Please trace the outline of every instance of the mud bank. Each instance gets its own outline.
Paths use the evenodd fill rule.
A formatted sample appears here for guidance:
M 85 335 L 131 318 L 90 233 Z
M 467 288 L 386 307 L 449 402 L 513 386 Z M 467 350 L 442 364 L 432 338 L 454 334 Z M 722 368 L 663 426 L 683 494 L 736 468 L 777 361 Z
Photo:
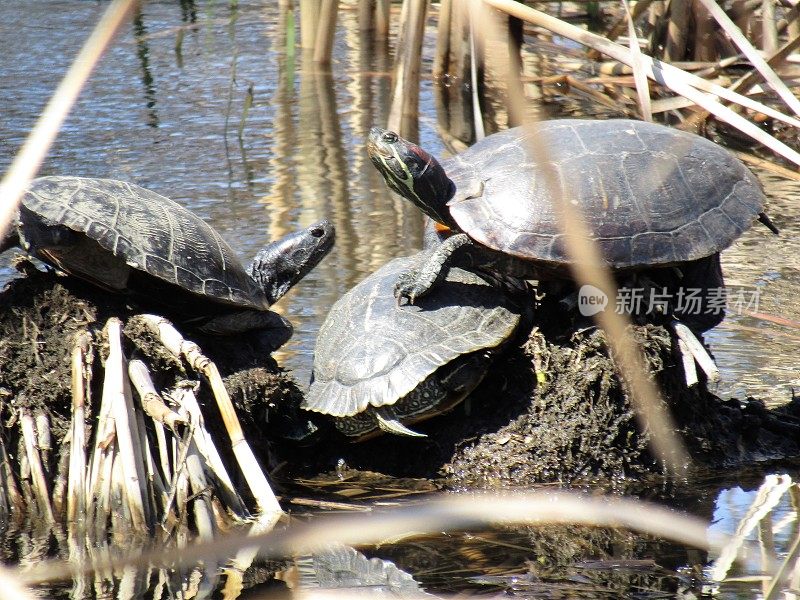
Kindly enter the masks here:
M 499 358 L 487 377 L 466 402 L 448 414 L 414 426 L 428 438 L 406 439 L 387 435 L 358 444 L 327 446 L 332 457 L 340 457 L 348 467 L 398 475 L 440 478 L 450 488 L 493 488 L 549 482 L 565 483 L 621 482 L 662 472 L 649 451 L 650 432 L 640 428 L 627 392 L 620 382 L 603 333 L 584 324 L 546 332 L 535 328 L 521 347 L 511 350 Z M 791 459 L 800 455 L 800 401 L 794 400 L 776 410 L 768 410 L 760 399 L 722 399 L 710 392 L 703 381 L 688 389 L 672 336 L 663 326 L 651 325 L 633 326 L 631 332 L 645 355 L 647 364 L 676 423 L 677 429 L 697 467 L 732 468 L 757 462 Z
M 649 452 L 649 432 L 640 430 L 626 391 L 619 381 L 602 332 L 583 323 L 545 331 L 535 328 L 523 342 L 499 357 L 485 380 L 466 402 L 447 414 L 414 426 L 428 438 L 410 439 L 386 435 L 355 445 L 340 439 L 319 416 L 297 411 L 302 393 L 291 375 L 281 370 L 260 346 L 257 337 L 207 338 L 185 331 L 219 366 L 249 441 L 264 467 L 281 461 L 280 479 L 350 468 L 380 472 L 391 476 L 436 478 L 451 488 L 490 488 L 546 482 L 577 483 L 627 480 L 661 471 Z M 70 356 L 76 334 L 85 330 L 92 334 L 95 372 L 107 354 L 103 328 L 109 316 L 119 317 L 125 324 L 124 341 L 127 358 L 142 358 L 151 369 L 157 389 L 168 388 L 181 381 L 198 379 L 160 345 L 134 315 L 148 309 L 124 297 L 108 294 L 73 279 L 35 270 L 30 263 L 21 263 L 27 276 L 13 281 L 0 296 L 0 416 L 4 425 L 4 446 L 11 457 L 22 454 L 16 421 L 21 410 L 48 418 L 53 437 L 52 451 L 46 454 L 45 472 L 55 479 L 71 414 Z M 724 400 L 709 392 L 703 383 L 687 389 L 671 333 L 658 325 L 634 326 L 633 333 L 675 419 L 680 434 L 697 465 L 729 468 L 762 461 L 787 459 L 800 455 L 800 399 L 770 411 L 758 399 Z M 301 448 L 290 440 L 303 436 L 308 417 L 320 427 L 315 444 Z M 212 433 L 217 419 L 215 403 L 201 387 L 199 398 Z M 93 398 L 99 398 L 100 374 L 92 378 Z M 92 423 L 91 409 L 85 422 Z

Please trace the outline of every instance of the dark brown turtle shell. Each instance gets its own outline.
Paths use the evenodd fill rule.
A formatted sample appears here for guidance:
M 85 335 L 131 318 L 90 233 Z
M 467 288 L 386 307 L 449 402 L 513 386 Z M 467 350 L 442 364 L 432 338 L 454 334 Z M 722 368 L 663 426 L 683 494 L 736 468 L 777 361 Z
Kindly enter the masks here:
M 22 201 L 22 219 L 26 227 L 63 226 L 80 233 L 97 242 L 102 249 L 123 260 L 131 267 L 214 301 L 239 306 L 267 310 L 269 303 L 263 291 L 247 273 L 234 252 L 215 230 L 198 217 L 172 200 L 136 185 L 116 180 L 55 176 L 34 179 Z
M 514 128 L 488 136 L 462 153 L 441 163 L 457 190 L 448 204 L 452 218 L 464 232 L 481 244 L 518 257 L 559 266 L 568 262 L 562 231 L 540 166 L 530 155 L 531 143 L 541 147 L 556 175 L 563 198 L 580 208 L 609 265 L 617 269 L 678 263 L 705 257 L 728 247 L 750 224 L 763 209 L 765 197 L 755 176 L 732 153 L 702 137 L 657 124 L 631 120 L 566 120 L 541 121 L 528 128 Z

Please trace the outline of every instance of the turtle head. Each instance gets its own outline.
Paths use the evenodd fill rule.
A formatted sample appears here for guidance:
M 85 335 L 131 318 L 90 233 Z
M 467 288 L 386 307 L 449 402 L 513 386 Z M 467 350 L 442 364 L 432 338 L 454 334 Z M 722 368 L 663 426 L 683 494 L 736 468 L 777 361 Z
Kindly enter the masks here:
M 274 303 L 307 274 L 326 256 L 333 246 L 335 238 L 334 225 L 327 220 L 322 220 L 314 225 L 287 235 L 261 249 L 247 269 L 249 275 L 262 287 L 270 304 Z
M 419 146 L 404 139 L 395 133 L 375 126 L 370 131 L 367 142 L 367 150 L 373 163 L 383 176 L 389 188 L 412 202 L 434 220 L 449 227 L 455 226 L 446 204 L 454 196 L 455 186 L 437 160 Z

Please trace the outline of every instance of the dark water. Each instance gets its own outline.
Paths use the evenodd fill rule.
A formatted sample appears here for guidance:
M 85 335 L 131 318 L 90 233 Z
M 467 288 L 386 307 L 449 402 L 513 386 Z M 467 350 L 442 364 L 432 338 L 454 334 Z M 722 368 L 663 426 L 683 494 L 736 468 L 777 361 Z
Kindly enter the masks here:
M 147 2 L 131 26 L 125 27 L 87 86 L 43 167 L 42 173 L 125 179 L 169 196 L 198 213 L 220 231 L 245 262 L 269 241 L 325 217 L 337 226 L 337 244 L 332 254 L 277 306 L 296 326 L 295 336 L 278 357 L 305 385 L 310 370 L 314 336 L 331 303 L 356 282 L 394 256 L 407 254 L 421 246 L 421 216 L 404 202 L 390 196 L 363 149 L 368 127 L 386 122 L 392 51 L 359 37 L 355 11 L 343 4 L 331 73 L 318 70 L 293 43 L 300 39 L 292 16 L 275 3 L 241 0 L 235 9 L 228 2 Z M 771 199 L 770 212 L 784 233 L 775 239 L 759 226 L 746 233 L 723 257 L 729 284 L 759 291 L 759 306 L 733 315 L 709 336 L 723 375 L 721 394 L 756 395 L 770 402 L 784 401 L 798 383 L 797 357 L 800 349 L 800 305 L 795 298 L 800 281 L 799 225 L 790 216 L 800 200 L 800 185 L 763 177 Z M 60 78 L 106 4 L 94 1 L 30 1 L 23 4 L 0 1 L 0 168 L 6 168 Z M 460 589 L 466 580 L 470 589 L 494 592 L 512 587 L 507 580 L 487 578 L 525 574 L 525 561 L 541 562 L 546 544 L 535 554 L 529 535 L 489 533 L 485 545 L 477 534 L 463 534 L 395 547 L 385 555 L 417 567 L 418 576 L 442 589 Z M 707 496 L 704 510 L 717 528 L 729 527 L 753 496 L 751 481 L 744 490 L 731 484 L 715 501 Z M 422 81 L 419 140 L 434 154 L 445 148 L 436 131 L 436 109 L 430 81 Z M 691 562 L 684 549 L 653 549 L 660 556 L 674 556 L 674 568 Z M 750 313 L 764 313 L 797 322 L 780 324 Z M 11 277 L 6 256 L 0 264 L 0 282 Z M 729 596 L 750 597 L 751 588 L 732 587 Z M 470 559 L 446 563 L 455 547 Z M 573 574 L 576 585 L 586 583 L 586 568 Z M 785 518 L 792 510 L 787 503 L 773 519 Z M 522 548 L 510 559 L 497 549 Z M 424 60 L 429 64 L 434 43 L 429 39 Z M 546 596 L 544 588 L 535 586 L 527 591 Z M 491 564 L 479 562 L 483 551 Z M 250 92 L 253 106 L 244 110 Z

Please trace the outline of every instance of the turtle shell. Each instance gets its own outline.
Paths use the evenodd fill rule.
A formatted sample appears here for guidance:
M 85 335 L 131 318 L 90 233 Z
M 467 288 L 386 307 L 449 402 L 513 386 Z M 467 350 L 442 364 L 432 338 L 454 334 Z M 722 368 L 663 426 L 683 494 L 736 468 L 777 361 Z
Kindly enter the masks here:
M 476 275 L 458 268 L 451 269 L 445 281 L 414 305 L 399 305 L 394 295 L 394 286 L 398 275 L 416 264 L 417 256 L 394 259 L 350 290 L 334 304 L 320 329 L 315 347 L 312 383 L 302 406 L 306 409 L 338 417 L 352 416 L 363 411 L 369 406 L 377 407 L 393 404 L 414 390 L 440 367 L 465 354 L 496 347 L 511 337 L 520 322 L 520 311 L 513 299 L 498 287 L 492 286 Z
M 269 303 L 264 293 L 247 273 L 231 248 L 214 229 L 197 216 L 170 199 L 133 184 L 116 180 L 56 176 L 39 178 L 33 181 L 22 200 L 21 220 L 27 228 L 62 226 L 84 235 L 97 243 L 97 251 L 104 250 L 136 269 L 169 283 L 221 303 L 259 309 L 268 309 Z
M 765 197 L 755 176 L 732 153 L 702 137 L 657 124 L 631 120 L 562 120 L 546 121 L 493 134 L 442 164 L 457 188 L 448 204 L 452 218 L 465 233 L 483 245 L 522 258 L 561 266 L 568 261 L 564 238 L 547 183 L 551 172 L 563 198 L 582 210 L 586 222 L 610 266 L 619 269 L 684 262 L 707 256 L 726 248 L 748 227 L 763 208 Z M 541 149 L 543 164 L 531 155 L 533 143 Z

